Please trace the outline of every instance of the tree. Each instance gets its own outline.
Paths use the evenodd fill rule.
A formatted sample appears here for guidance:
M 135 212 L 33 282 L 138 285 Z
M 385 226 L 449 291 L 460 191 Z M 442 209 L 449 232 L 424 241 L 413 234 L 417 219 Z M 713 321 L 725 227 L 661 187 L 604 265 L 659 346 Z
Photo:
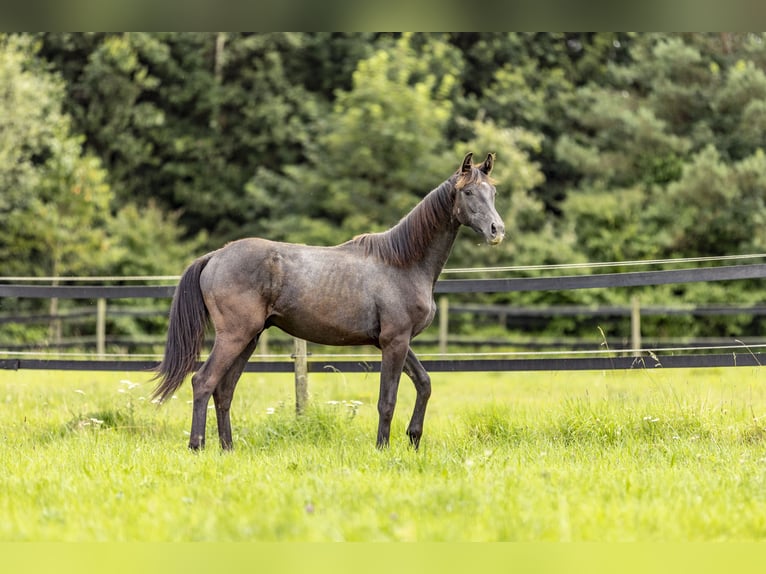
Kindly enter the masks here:
M 454 79 L 448 76 L 437 77 L 429 73 L 429 62 L 418 57 L 411 44 L 411 37 L 406 36 L 394 42 L 390 50 L 382 48 L 360 63 L 354 73 L 351 91 L 337 91 L 331 113 L 318 124 L 319 132 L 313 142 L 307 142 L 307 163 L 286 168 L 261 169 L 248 186 L 249 194 L 261 198 L 278 197 L 268 220 L 255 223 L 253 232 L 276 238 L 324 244 L 338 243 L 355 234 L 389 227 L 456 167 L 453 158 L 447 159 L 444 131 L 451 112 L 451 104 L 445 95 Z
M 6 274 L 48 275 L 75 274 L 97 266 L 105 244 L 104 222 L 109 216 L 110 189 L 106 182 L 106 174 L 96 158 L 81 155 L 81 138 L 71 135 L 69 118 L 61 110 L 63 86 L 60 80 L 35 66 L 33 45 L 25 37 L 5 36 L 0 39 L 0 106 L 5 111 L 0 118 L 0 253 L 0 261 Z
M 66 76 L 69 93 L 68 104 L 76 125 L 86 136 L 86 147 L 102 160 L 120 206 L 137 201 L 145 205 L 152 199 L 164 211 L 180 211 L 180 222 L 193 234 L 202 229 L 209 231 L 210 247 L 242 235 L 242 226 L 267 215 L 257 199 L 245 192 L 245 184 L 261 166 L 302 164 L 305 143 L 312 138 L 311 126 L 322 112 L 311 89 L 327 92 L 327 84 L 316 80 L 315 51 L 321 40 L 301 33 L 248 34 L 230 33 L 181 33 L 161 34 L 125 33 L 93 35 L 69 34 L 43 34 L 43 54 Z M 354 43 L 343 37 L 324 37 L 334 52 L 356 54 L 364 39 Z M 338 67 L 338 75 L 354 61 L 352 56 Z
M 647 220 L 654 220 L 653 226 L 666 230 L 657 237 L 658 243 L 664 247 L 664 253 L 673 256 L 693 256 L 726 255 L 742 253 L 761 252 L 766 244 L 766 156 L 761 149 L 736 164 L 728 164 L 713 146 L 708 146 L 693 157 L 685 167 L 681 178 L 667 187 L 663 195 L 647 213 Z

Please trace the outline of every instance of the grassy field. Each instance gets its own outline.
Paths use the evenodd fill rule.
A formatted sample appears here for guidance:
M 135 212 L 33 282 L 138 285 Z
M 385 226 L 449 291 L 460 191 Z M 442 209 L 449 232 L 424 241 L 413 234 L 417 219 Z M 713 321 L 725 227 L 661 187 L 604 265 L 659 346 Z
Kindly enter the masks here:
M 310 376 L 311 409 L 296 420 L 291 375 L 245 375 L 238 388 L 232 412 L 236 450 L 225 454 L 218 450 L 213 410 L 208 418 L 208 450 L 197 454 L 187 451 L 191 390 L 187 382 L 174 400 L 159 408 L 147 400 L 151 387 L 142 373 L 0 372 L 0 541 L 21 541 L 720 541 L 766 541 L 766 372 L 758 368 L 708 370 L 661 370 L 626 372 L 436 374 L 421 451 L 410 450 L 404 434 L 415 396 L 408 379 L 402 380 L 390 450 L 375 450 L 377 376 L 334 373 Z

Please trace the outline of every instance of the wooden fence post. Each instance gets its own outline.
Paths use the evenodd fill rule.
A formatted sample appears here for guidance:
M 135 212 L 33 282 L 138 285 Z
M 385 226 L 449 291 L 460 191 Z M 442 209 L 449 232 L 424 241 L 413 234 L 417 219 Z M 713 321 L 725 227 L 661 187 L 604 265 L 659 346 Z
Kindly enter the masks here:
M 105 342 L 106 320 L 106 312 L 107 304 L 105 298 L 99 298 L 97 301 L 97 321 L 96 328 L 97 350 L 97 355 L 102 356 L 105 354 Z
M 447 296 L 442 296 L 439 300 L 439 341 L 438 346 L 440 354 L 446 354 L 448 347 L 448 333 L 449 311 L 449 301 Z
M 307 353 L 307 345 L 306 341 L 298 338 L 294 338 L 294 350 L 293 354 L 295 375 L 296 407 L 296 413 L 299 415 L 303 413 L 308 401 L 308 390 L 307 386 L 308 380 Z
M 58 305 L 59 299 L 55 297 L 50 298 L 49 313 L 51 317 L 48 330 L 49 334 L 49 337 L 55 345 L 59 345 L 62 340 L 62 320 L 56 316 L 58 316 Z
M 258 343 L 260 350 L 260 354 L 268 355 L 270 351 L 269 342 L 269 330 L 265 328 L 262 332 L 259 338 Z
M 641 355 L 641 351 L 640 350 L 642 346 L 641 335 L 641 317 L 640 304 L 638 296 L 633 296 L 631 299 L 631 348 L 633 352 L 633 356 L 637 357 Z

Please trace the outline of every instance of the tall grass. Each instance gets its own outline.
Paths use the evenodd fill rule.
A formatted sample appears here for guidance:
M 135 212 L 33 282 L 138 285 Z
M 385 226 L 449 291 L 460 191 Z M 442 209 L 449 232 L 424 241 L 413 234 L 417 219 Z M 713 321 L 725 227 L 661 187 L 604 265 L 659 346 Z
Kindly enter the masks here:
M 176 398 L 160 408 L 149 402 L 147 376 L 140 374 L 26 372 L 0 374 L 0 539 L 84 541 L 403 540 L 446 541 L 479 540 L 545 541 L 760 540 L 766 538 L 766 399 L 761 370 L 742 368 L 725 370 L 558 373 L 436 374 L 422 446 L 417 453 L 408 446 L 404 432 L 415 398 L 410 384 L 403 379 L 389 450 L 375 450 L 377 380 L 373 375 L 311 375 L 312 405 L 302 417 L 294 416 L 292 378 L 285 375 L 246 375 L 239 386 L 232 410 L 235 450 L 224 454 L 218 449 L 213 410 L 209 411 L 207 451 L 187 452 L 190 388 L 182 386 Z

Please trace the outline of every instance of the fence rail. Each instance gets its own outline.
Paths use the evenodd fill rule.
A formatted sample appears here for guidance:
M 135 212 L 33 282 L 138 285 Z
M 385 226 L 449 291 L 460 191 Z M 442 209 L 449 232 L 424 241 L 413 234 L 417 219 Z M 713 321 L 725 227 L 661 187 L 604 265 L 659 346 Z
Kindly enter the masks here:
M 766 353 L 743 351 L 724 354 L 648 356 L 542 358 L 468 359 L 423 360 L 422 365 L 430 372 L 500 372 L 578 370 L 614 370 L 670 368 L 755 367 L 766 365 Z M 0 359 L 0 370 L 77 370 L 88 371 L 151 372 L 157 365 L 158 361 L 132 360 L 16 359 Z M 305 373 L 337 372 L 352 373 L 376 373 L 380 371 L 380 360 L 313 360 L 305 359 Z M 294 361 L 251 361 L 247 365 L 244 372 L 273 373 L 296 373 Z

